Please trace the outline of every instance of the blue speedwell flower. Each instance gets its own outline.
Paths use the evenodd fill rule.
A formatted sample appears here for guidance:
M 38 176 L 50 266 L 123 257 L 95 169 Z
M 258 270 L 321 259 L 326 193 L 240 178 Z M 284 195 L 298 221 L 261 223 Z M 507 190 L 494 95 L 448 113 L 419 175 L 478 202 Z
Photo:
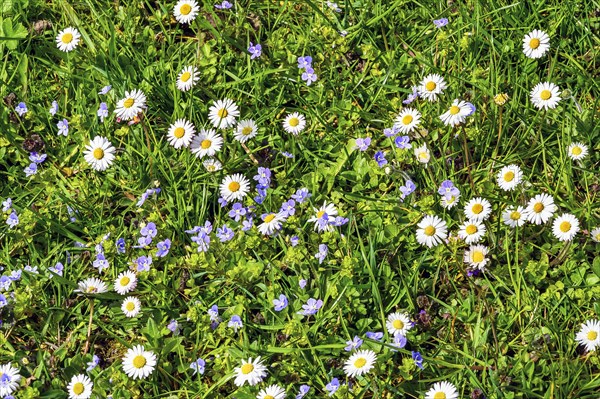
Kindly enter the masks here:
M 165 239 L 165 240 L 158 243 L 157 246 L 157 251 L 155 255 L 155 256 L 159 257 L 163 257 L 167 255 L 169 252 L 171 245 L 171 240 L 169 239 Z
M 262 46 L 259 44 L 258 43 L 254 45 L 251 41 L 250 44 L 248 48 L 248 51 L 251 55 L 251 59 L 254 59 L 260 57 L 262 53 Z
M 96 258 L 93 263 L 93 267 L 98 269 L 98 271 L 100 274 L 104 271 L 103 270 L 109 267 L 109 263 L 106 259 L 104 255 L 101 253 L 96 254 Z
M 167 326 L 167 329 L 171 331 L 173 334 L 174 335 L 179 335 L 180 328 L 179 327 L 179 323 L 174 319 L 172 319 Z
M 395 138 L 394 142 L 397 148 L 402 149 L 411 149 L 410 138 L 409 136 L 399 136 Z
M 323 300 L 317 300 L 313 298 L 309 298 L 306 304 L 302 305 L 303 310 L 298 312 L 298 313 L 303 315 L 308 316 L 316 314 L 323 304 Z
M 38 167 L 36 163 L 32 163 L 24 169 L 24 171 L 26 175 L 26 177 L 29 177 L 36 174 L 38 170 Z
M 404 186 L 398 187 L 401 192 L 401 199 L 403 200 L 409 195 L 416 190 L 416 186 L 411 180 L 407 180 Z
M 371 139 L 370 137 L 366 137 L 364 138 L 358 138 L 355 140 L 356 144 L 356 148 L 361 151 L 366 151 L 370 145 L 371 143 Z
M 102 95 L 106 95 L 111 89 L 112 87 L 111 85 L 107 85 L 102 88 L 98 94 Z
M 436 28 L 441 28 L 447 25 L 449 21 L 448 20 L 447 18 L 440 18 L 442 19 L 434 20 L 433 22 Z
M 299 389 L 299 393 L 296 395 L 295 399 L 301 399 L 309 392 L 310 388 L 310 386 L 308 385 L 301 385 Z
M 30 161 L 34 163 L 39 164 L 43 163 L 46 159 L 47 158 L 47 154 L 40 154 L 36 152 L 32 152 L 29 156 Z
M 246 215 L 247 211 L 243 204 L 238 202 L 238 203 L 233 204 L 232 208 L 228 214 L 230 218 L 233 218 L 236 222 L 240 221 L 242 217 Z
M 306 56 L 302 57 L 298 57 L 297 61 L 298 63 L 298 68 L 301 69 L 311 68 L 312 64 L 312 57 L 310 56 Z
M 320 244 L 319 246 L 319 250 L 315 256 L 319 261 L 319 264 L 321 264 L 324 260 L 328 253 L 328 248 L 326 244 Z
M 286 202 L 283 203 L 280 209 L 280 211 L 285 217 L 289 217 L 294 215 L 295 213 L 295 202 L 292 198 Z
M 218 9 L 228 9 L 232 8 L 233 4 L 228 1 L 223 1 L 222 3 L 218 4 L 215 5 L 215 8 Z
M 61 262 L 57 262 L 55 266 L 52 266 L 48 268 L 48 270 L 60 276 L 63 276 L 64 266 Z M 50 278 L 52 278 L 52 274 L 50 274 Z
M 234 233 L 232 229 L 230 229 L 226 224 L 221 227 L 222 228 L 217 228 L 216 236 L 218 237 L 221 242 L 226 242 L 234 238 Z
M 377 163 L 379 167 L 382 167 L 388 163 L 388 161 L 386 160 L 384 152 L 380 151 L 379 151 L 375 154 L 374 158 Z
M 384 335 L 384 333 L 382 332 L 368 332 L 365 334 L 367 338 L 378 341 L 381 341 Z
M 283 294 L 279 295 L 279 299 L 275 299 L 273 300 L 274 310 L 278 312 L 284 309 L 288 306 L 288 301 L 287 297 Z
M 98 110 L 97 111 L 97 116 L 100 118 L 101 122 L 104 122 L 104 120 L 107 116 L 108 118 L 108 107 L 106 103 L 105 102 L 101 102 L 101 103 Z
M 204 374 L 205 370 L 205 360 L 201 358 L 198 358 L 198 359 L 190 364 L 190 367 L 193 371 L 193 375 L 198 374 Z
M 28 110 L 26 105 L 24 102 L 20 102 L 15 108 L 15 110 L 18 114 L 19 116 L 23 116 L 24 114 L 28 112 Z
M 307 188 L 301 188 L 296 191 L 297 192 L 290 197 L 295 200 L 298 204 L 301 204 L 311 197 L 311 195 Z
M 58 135 L 64 135 L 65 137 L 68 135 L 69 129 L 69 124 L 67 119 L 63 119 L 63 120 L 58 122 L 57 125 L 58 129 Z
M 329 392 L 329 396 L 333 396 L 338 389 L 339 389 L 340 385 L 338 378 L 334 378 L 326 385 L 325 389 Z
M 12 200 L 11 198 L 7 198 L 6 200 L 2 202 L 2 212 L 6 212 L 10 209 L 12 208 Z
M 314 69 L 311 67 L 307 67 L 303 73 L 302 73 L 301 77 L 303 81 L 306 81 L 307 85 L 308 86 L 309 86 L 314 82 L 317 80 L 318 76 L 314 73 Z
M 17 215 L 16 211 L 13 210 L 11 214 L 9 216 L 6 221 L 6 224 L 9 225 L 10 228 L 12 228 L 18 225 L 19 221 L 18 215 Z
M 93 357 L 91 361 L 87 363 L 87 366 L 86 371 L 91 371 L 96 367 L 97 367 L 100 361 L 100 359 L 97 355 L 93 355 Z
M 356 336 L 355 335 L 353 339 L 346 342 L 346 346 L 347 345 L 344 349 L 349 352 L 353 350 L 358 349 L 363 343 L 363 341 L 360 337 Z
M 139 256 L 135 261 L 136 266 L 137 264 L 137 271 L 141 272 L 142 271 L 149 271 L 152 263 L 152 258 L 149 256 Z
M 126 247 L 125 239 L 123 238 L 118 238 L 115 243 L 116 249 L 117 249 L 117 253 L 124 254 L 126 251 L 125 245 Z
M 53 117 L 59 110 L 58 101 L 53 101 L 50 110 L 49 108 L 49 112 Z
M 421 369 L 424 369 L 423 363 L 423 359 L 420 353 L 416 351 L 412 351 L 411 354 L 412 354 L 412 358 L 414 361 L 415 365 Z
M 441 184 L 438 190 L 438 193 L 443 196 L 447 199 L 460 195 L 460 192 L 458 188 L 454 186 L 453 182 L 449 180 L 444 180 Z
M 241 319 L 239 315 L 233 315 L 228 323 L 228 327 L 229 327 L 233 328 L 236 333 L 238 329 L 243 327 L 243 324 Z

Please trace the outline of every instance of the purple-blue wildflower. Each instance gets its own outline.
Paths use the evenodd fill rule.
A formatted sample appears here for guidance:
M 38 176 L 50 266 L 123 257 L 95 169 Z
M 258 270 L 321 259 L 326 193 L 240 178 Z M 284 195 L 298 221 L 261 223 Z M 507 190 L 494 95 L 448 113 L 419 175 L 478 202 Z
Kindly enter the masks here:
M 364 138 L 358 138 L 355 140 L 356 144 L 356 148 L 361 151 L 366 151 L 370 145 L 371 143 L 371 139 L 370 137 L 366 137 Z
M 288 306 L 288 301 L 287 297 L 283 294 L 280 294 L 279 299 L 273 299 L 274 310 L 278 312 L 284 309 Z
M 157 251 L 155 255 L 155 256 L 159 257 L 163 257 L 167 255 L 169 252 L 171 245 L 171 240 L 167 238 L 163 241 L 157 243 Z
M 251 59 L 254 59 L 260 57 L 262 53 L 262 46 L 259 44 L 258 43 L 254 45 L 251 41 L 250 44 L 248 48 L 248 51 L 251 55 Z
M 323 304 L 323 300 L 317 300 L 313 298 L 309 298 L 306 303 L 307 304 L 301 305 L 303 310 L 298 312 L 298 314 L 302 314 L 303 315 L 308 316 L 316 314 Z
M 65 137 L 68 135 L 69 129 L 69 124 L 67 119 L 63 119 L 57 123 L 58 131 L 58 135 L 64 135 Z

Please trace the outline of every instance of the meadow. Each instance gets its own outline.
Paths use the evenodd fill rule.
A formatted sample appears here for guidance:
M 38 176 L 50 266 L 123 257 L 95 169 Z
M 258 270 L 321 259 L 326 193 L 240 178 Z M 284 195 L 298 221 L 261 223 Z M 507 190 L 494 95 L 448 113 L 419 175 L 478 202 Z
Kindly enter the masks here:
M 482 399 L 487 398 L 600 398 L 600 176 L 600 3 L 593 0 L 477 1 L 341 0 L 194 1 L 6 0 L 0 3 L 0 216 L 0 398 L 117 398 L 235 398 L 239 399 L 368 398 Z

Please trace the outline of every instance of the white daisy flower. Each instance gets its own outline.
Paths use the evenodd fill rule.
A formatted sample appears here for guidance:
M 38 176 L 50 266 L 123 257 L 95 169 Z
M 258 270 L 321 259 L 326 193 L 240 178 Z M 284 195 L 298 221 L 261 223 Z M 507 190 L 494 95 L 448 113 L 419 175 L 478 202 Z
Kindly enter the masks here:
M 235 125 L 236 123 L 236 117 L 238 117 L 240 113 L 237 106 L 233 100 L 227 98 L 223 100 L 214 101 L 212 105 L 209 110 L 209 119 L 215 128 L 225 129 Z
M 523 51 L 525 55 L 529 58 L 536 59 L 542 57 L 550 47 L 550 39 L 548 35 L 544 32 L 536 29 L 526 35 L 523 40 Z
M 464 122 L 467 116 L 472 113 L 472 109 L 470 105 L 466 102 L 455 98 L 449 110 L 440 116 L 441 121 L 447 126 L 456 126 Z
M 232 175 L 229 175 L 224 178 L 220 186 L 220 194 L 226 201 L 230 202 L 234 200 L 242 200 L 247 194 L 250 188 L 250 184 L 247 178 L 240 174 L 236 174 Z
M 483 237 L 486 232 L 486 227 L 482 222 L 473 220 L 467 220 L 461 225 L 459 229 L 458 236 L 462 239 L 464 239 L 467 244 L 471 244 L 478 243 Z
M 77 29 L 69 27 L 59 32 L 56 38 L 57 47 L 64 52 L 70 52 L 78 46 L 81 36 Z
M 437 96 L 442 93 L 447 86 L 443 78 L 438 74 L 430 74 L 425 77 L 420 83 L 417 89 L 420 97 L 424 98 L 431 102 L 437 101 Z
M 420 163 L 425 163 L 426 165 L 429 161 L 431 156 L 430 157 L 430 152 L 427 147 L 425 143 L 423 145 L 414 149 L 414 152 L 415 156 Z
M 167 134 L 167 140 L 174 148 L 178 149 L 182 147 L 188 147 L 193 139 L 195 132 L 195 128 L 193 124 L 185 119 L 178 119 L 175 123 L 171 124 Z
M 408 332 L 413 326 L 413 325 L 409 317 L 406 313 L 395 312 L 388 315 L 386 323 L 387 330 L 390 335 L 394 335 L 399 334 L 405 336 Z
M 197 82 L 200 78 L 198 70 L 195 66 L 187 66 L 180 72 L 177 78 L 177 88 L 181 91 L 185 92 L 190 90 Z
M 112 164 L 115 158 L 115 148 L 105 137 L 99 136 L 95 136 L 94 138 L 86 148 L 84 152 L 84 158 L 92 168 L 98 171 L 104 171 Z
M 460 194 L 459 194 L 455 196 L 454 195 L 448 196 L 450 197 L 442 196 L 442 197 L 440 201 L 441 202 L 441 206 L 446 209 L 450 209 L 454 207 L 459 202 Z
M 458 392 L 455 386 L 448 382 L 444 381 L 440 382 L 434 384 L 432 388 L 425 394 L 425 399 L 457 399 L 459 396 Z
M 559 241 L 571 241 L 576 235 L 580 228 L 579 220 L 573 215 L 568 213 L 564 213 L 556 218 L 553 223 L 552 230 L 555 237 L 559 239 Z
M 173 7 L 173 14 L 177 21 L 184 24 L 188 24 L 195 19 L 199 12 L 199 7 L 196 1 L 190 0 L 181 0 Z
M 398 128 L 401 133 L 409 133 L 413 131 L 420 124 L 421 114 L 420 112 L 412 108 L 404 108 L 399 114 L 396 118 L 394 127 Z
M 581 345 L 585 346 L 587 352 L 593 351 L 600 348 L 600 320 L 589 320 L 581 325 L 581 329 L 576 335 L 575 340 Z
M 600 227 L 595 227 L 590 233 L 590 235 L 593 241 L 597 243 L 600 243 Z
M 202 158 L 205 156 L 213 157 L 217 152 L 221 150 L 223 142 L 222 136 L 212 129 L 208 130 L 201 129 L 197 136 L 194 137 L 192 141 L 190 146 L 191 152 L 195 154 L 198 158 Z
M 552 83 L 548 82 L 543 82 L 537 84 L 532 90 L 530 94 L 532 103 L 536 108 L 541 109 L 554 109 L 560 100 L 561 100 L 560 95 L 559 87 Z
M 125 97 L 119 100 L 116 107 L 114 111 L 117 115 L 118 118 L 129 121 L 138 115 L 146 106 L 146 96 L 141 90 L 135 89 L 134 90 L 125 92 Z
M 258 131 L 256 123 L 252 120 L 243 120 L 238 122 L 234 135 L 234 139 L 240 142 L 240 143 L 244 143 L 256 136 Z
M 87 278 L 82 281 L 78 282 L 78 289 L 75 290 L 75 292 L 80 292 L 86 294 L 99 294 L 104 293 L 108 291 L 108 287 L 104 282 L 97 278 Z
M 497 182 L 499 186 L 502 190 L 509 191 L 513 190 L 521 183 L 523 174 L 519 166 L 515 165 L 509 165 L 504 167 L 498 172 L 497 177 Z
M 464 211 L 466 216 L 469 220 L 478 221 L 483 221 L 487 219 L 491 213 L 491 206 L 490 202 L 485 199 L 480 197 L 477 197 L 470 200 L 465 206 Z
M 208 172 L 214 172 L 218 171 L 222 169 L 222 165 L 220 161 L 210 158 L 212 159 L 208 159 L 203 162 L 203 165 Z
M 333 203 L 328 204 L 326 200 L 320 208 L 313 208 L 316 214 L 307 221 L 315 223 L 314 229 L 320 232 L 327 231 L 333 231 L 334 227 L 332 223 L 335 218 L 338 214 L 338 211 Z
M 127 376 L 131 377 L 134 379 L 142 379 L 148 377 L 153 371 L 156 365 L 156 355 L 151 351 L 146 351 L 142 345 L 137 345 L 127 351 L 123 359 L 122 358 L 123 369 Z
M 513 207 L 515 206 L 511 206 L 506 208 L 502 215 L 503 221 L 504 223 L 512 228 L 519 227 L 524 225 L 526 221 L 526 214 L 522 206 Z
M 285 397 L 285 390 L 281 387 L 275 384 L 267 387 L 258 392 L 257 399 L 284 399 Z
M 88 376 L 80 374 L 72 377 L 70 382 L 67 387 L 69 395 L 69 399 L 89 399 L 91 396 L 93 387 L 93 383 Z
M 0 367 L 0 375 L 4 380 L 0 385 L 0 397 L 4 398 L 5 397 L 12 394 L 19 386 L 18 382 L 20 381 L 21 377 L 18 369 L 14 367 L 10 364 L 2 364 Z
M 286 212 L 281 212 L 277 213 L 270 213 L 262 215 L 263 224 L 259 225 L 258 228 L 259 232 L 264 235 L 271 235 L 275 232 L 281 229 L 281 225 L 286 219 Z
M 572 143 L 568 148 L 568 156 L 573 160 L 580 160 L 586 157 L 588 153 L 588 147 L 582 143 L 578 142 L 576 143 Z
M 136 288 L 137 284 L 137 276 L 133 272 L 128 270 L 119 274 L 117 278 L 114 283 L 114 288 L 117 293 L 121 295 L 124 295 L 132 291 Z
M 471 245 L 469 249 L 465 251 L 464 256 L 464 262 L 469 264 L 471 267 L 476 268 L 482 271 L 485 270 L 485 267 L 489 260 L 486 256 L 489 250 L 486 246 L 482 245 Z
M 236 386 L 243 386 L 247 381 L 249 385 L 253 386 L 261 382 L 267 374 L 267 369 L 261 361 L 260 356 L 253 360 L 250 358 L 246 361 L 242 361 L 241 366 L 234 369 L 236 376 L 234 382 Z
M 141 309 L 141 304 L 138 298 L 130 296 L 123 300 L 121 307 L 121 309 L 125 315 L 127 317 L 131 318 L 136 316 L 140 313 Z
M 377 359 L 377 356 L 374 351 L 370 350 L 358 350 L 351 355 L 349 359 L 345 362 L 344 371 L 348 377 L 357 377 L 369 372 L 374 366 Z
M 539 194 L 530 200 L 525 210 L 526 218 L 529 222 L 538 225 L 545 223 L 552 217 L 557 208 L 554 202 L 553 197 L 549 195 L 544 193 L 545 194 Z
M 420 244 L 425 245 L 430 248 L 439 244 L 447 238 L 447 226 L 445 221 L 435 215 L 427 215 L 417 224 L 418 228 L 416 234 L 417 240 Z
M 305 116 L 297 112 L 294 112 L 287 115 L 286 116 L 283 122 L 283 126 L 285 131 L 294 135 L 297 135 L 304 130 L 306 125 L 306 121 Z

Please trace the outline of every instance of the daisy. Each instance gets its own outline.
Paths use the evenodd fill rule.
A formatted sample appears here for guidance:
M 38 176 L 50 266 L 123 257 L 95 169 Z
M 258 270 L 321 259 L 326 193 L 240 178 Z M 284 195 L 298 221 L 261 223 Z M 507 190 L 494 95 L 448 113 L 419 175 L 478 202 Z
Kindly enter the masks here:
M 447 126 L 456 126 L 464 122 L 466 117 L 472 113 L 472 109 L 470 105 L 466 102 L 458 99 L 455 99 L 452 104 L 448 111 L 440 116 L 441 121 Z
M 230 99 L 227 98 L 223 100 L 214 101 L 212 105 L 209 110 L 209 119 L 215 128 L 225 129 L 232 126 L 236 124 L 236 118 L 240 113 L 236 104 Z
M 465 206 L 464 211 L 466 216 L 469 220 L 476 221 L 483 221 L 487 219 L 491 213 L 491 205 L 488 200 L 478 197 L 470 200 Z
M 2 364 L 0 367 L 0 397 L 4 398 L 5 397 L 13 393 L 19 386 L 18 382 L 20 381 L 21 377 L 18 369 L 14 368 L 11 364 Z
M 129 271 L 124 272 L 120 273 L 115 281 L 114 286 L 115 291 L 121 295 L 124 295 L 132 291 L 136 288 L 137 284 L 137 277 L 133 272 Z
M 306 120 L 304 116 L 297 112 L 293 112 L 295 113 L 288 114 L 285 118 L 283 122 L 283 126 L 285 131 L 294 135 L 298 135 L 299 133 L 303 131 L 306 125 Z
M 407 313 L 394 312 L 394 313 L 389 314 L 386 322 L 386 326 L 389 334 L 394 335 L 399 334 L 405 336 L 409 330 L 413 327 L 413 325 Z
M 247 382 L 252 386 L 258 384 L 267 374 L 267 370 L 263 363 L 260 360 L 260 356 L 253 360 L 250 358 L 246 361 L 242 361 L 242 365 L 240 367 L 236 367 L 233 371 L 237 374 L 234 382 L 238 387 L 243 385 Z
M 221 195 L 226 201 L 230 202 L 234 200 L 242 200 L 247 194 L 249 190 L 250 186 L 248 179 L 241 174 L 235 174 L 233 175 L 229 175 L 224 178 L 220 186 L 220 191 Z
M 97 278 L 86 278 L 86 279 L 78 283 L 78 289 L 75 290 L 75 292 L 80 292 L 86 294 L 99 294 L 107 292 L 108 288 L 106 284 Z
M 459 230 L 458 235 L 461 239 L 464 239 L 467 244 L 477 243 L 481 240 L 484 235 L 486 231 L 486 227 L 481 221 L 468 220 L 461 225 Z
M 125 97 L 119 100 L 116 107 L 114 111 L 117 115 L 118 118 L 125 120 L 131 120 L 139 114 L 145 108 L 146 100 L 146 96 L 141 90 L 135 89 L 134 90 L 125 92 Z
M 190 90 L 196 83 L 200 78 L 198 70 L 195 66 L 188 66 L 183 69 L 179 74 L 177 78 L 177 88 L 181 91 L 185 92 Z
M 498 172 L 497 179 L 498 184 L 501 189 L 507 191 L 511 191 L 515 189 L 517 185 L 521 183 L 522 177 L 522 172 L 519 166 L 515 165 L 509 165 L 504 167 Z
M 86 150 L 84 152 L 84 158 L 92 168 L 98 171 L 104 171 L 112 164 L 115 158 L 115 148 L 105 137 L 99 136 L 95 136 L 93 140 L 91 140 L 90 144 L 86 146 Z
M 141 308 L 141 304 L 139 300 L 135 297 L 130 296 L 126 298 L 122 301 L 121 309 L 126 316 L 131 318 L 137 316 L 140 312 Z
M 530 58 L 535 59 L 542 57 L 550 47 L 549 43 L 550 39 L 548 35 L 544 32 L 540 30 L 534 30 L 526 35 L 523 40 L 523 51 L 526 56 Z
M 64 52 L 69 52 L 76 48 L 79 42 L 81 36 L 77 29 L 69 27 L 61 31 L 60 31 L 56 38 L 57 47 Z
M 275 232 L 281 229 L 281 223 L 285 221 L 287 213 L 283 212 L 277 213 L 271 213 L 265 214 L 261 216 L 264 223 L 258 226 L 258 231 L 264 235 L 271 235 Z
M 568 148 L 568 156 L 573 160 L 580 160 L 584 158 L 585 158 L 588 153 L 588 147 L 582 143 L 578 142 L 576 143 L 572 143 Z
M 174 148 L 178 149 L 182 147 L 188 147 L 193 139 L 195 132 L 195 128 L 193 124 L 185 119 L 178 119 L 175 123 L 171 124 L 167 134 L 167 140 Z
M 428 101 L 433 102 L 437 101 L 437 96 L 447 87 L 446 83 L 442 77 L 438 74 L 430 74 L 425 77 L 421 82 L 418 87 L 418 92 L 419 96 L 427 99 Z
M 285 390 L 281 387 L 275 384 L 270 386 L 269 386 L 259 392 L 257 396 L 257 399 L 284 399 L 285 397 Z
M 69 395 L 69 399 L 87 399 L 91 397 L 93 386 L 93 384 L 89 377 L 82 374 L 80 374 L 72 377 L 70 382 L 67 387 Z
M 590 233 L 591 237 L 594 242 L 600 242 L 600 227 L 595 227 Z
M 222 169 L 222 163 L 215 159 L 210 158 L 212 159 L 208 159 L 203 162 L 203 165 L 208 172 L 214 172 L 218 171 Z
M 443 196 L 442 197 L 440 201 L 442 207 L 446 209 L 450 209 L 454 207 L 457 204 L 460 197 L 460 194 L 456 195 L 450 195 L 449 197 Z
M 425 394 L 425 399 L 457 399 L 459 396 L 455 386 L 448 382 L 444 381 L 440 382 L 434 384 L 432 388 Z
M 476 268 L 483 271 L 485 267 L 489 260 L 486 256 L 488 253 L 488 248 L 483 245 L 471 245 L 469 249 L 465 251 L 464 256 L 464 262 L 469 264 L 471 267 Z
M 526 215 L 523 206 L 518 206 L 516 207 L 512 206 L 506 208 L 502 215 L 503 221 L 504 223 L 512 228 L 519 227 L 524 225 L 526 221 Z
M 579 230 L 579 222 L 577 218 L 573 215 L 568 213 L 564 213 L 556 218 L 553 223 L 552 230 L 555 237 L 559 239 L 559 241 L 571 241 L 575 236 Z
M 417 224 L 418 228 L 416 234 L 417 240 L 420 244 L 425 245 L 430 248 L 439 244 L 447 238 L 447 223 L 435 215 L 427 215 Z
M 545 223 L 552 217 L 557 208 L 554 202 L 553 197 L 547 194 L 538 194 L 533 198 L 529 201 L 528 205 L 525 210 L 526 218 L 531 223 L 538 225 Z
M 371 350 L 359 350 L 352 354 L 346 362 L 344 366 L 344 371 L 348 377 L 356 377 L 366 373 L 370 371 L 374 367 L 377 357 L 377 355 Z
M 430 159 L 430 152 L 427 147 L 425 143 L 423 145 L 414 149 L 414 153 L 417 159 L 420 163 L 428 163 Z
M 190 148 L 192 152 L 199 158 L 203 158 L 205 156 L 213 157 L 219 150 L 220 152 L 223 142 L 222 136 L 211 129 L 207 130 L 201 129 L 197 136 L 194 137 L 191 143 Z
M 586 351 L 591 351 L 595 350 L 600 347 L 600 320 L 589 320 L 581 325 L 581 329 L 576 335 L 575 340 L 581 345 L 585 346 Z
M 333 231 L 333 222 L 338 213 L 337 209 L 333 203 L 327 204 L 326 200 L 320 208 L 313 208 L 316 214 L 307 221 L 315 223 L 314 229 L 320 232 L 325 231 Z
M 419 125 L 421 117 L 421 113 L 413 108 L 404 108 L 397 117 L 394 126 L 402 133 L 410 133 Z
M 240 142 L 240 143 L 244 143 L 256 136 L 257 132 L 258 132 L 256 123 L 252 120 L 242 120 L 237 124 L 236 129 L 234 135 L 234 139 Z
M 173 7 L 173 13 L 177 21 L 184 24 L 188 24 L 195 19 L 199 11 L 199 7 L 196 1 L 190 0 L 181 0 Z
M 156 355 L 151 351 L 146 351 L 142 345 L 137 345 L 127 351 L 123 359 L 122 358 L 123 369 L 127 376 L 131 377 L 134 379 L 142 379 L 148 377 L 153 371 L 156 365 Z
M 559 87 L 552 83 L 548 82 L 543 82 L 537 84 L 532 90 L 530 94 L 531 96 L 531 100 L 534 106 L 539 109 L 554 109 L 560 100 L 561 100 L 559 91 Z

